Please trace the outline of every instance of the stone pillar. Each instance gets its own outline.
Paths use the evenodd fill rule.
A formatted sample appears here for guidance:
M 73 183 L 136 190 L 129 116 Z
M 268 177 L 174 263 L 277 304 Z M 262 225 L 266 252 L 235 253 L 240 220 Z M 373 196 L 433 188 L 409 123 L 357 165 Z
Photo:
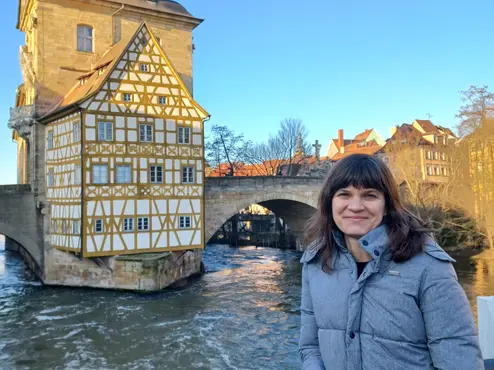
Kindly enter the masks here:
M 21 247 L 19 243 L 18 243 L 14 240 L 6 236 L 5 237 L 5 250 L 19 252 L 19 251 Z
M 494 296 L 489 297 L 477 297 L 478 315 L 478 326 L 480 345 L 482 353 L 484 360 L 494 360 Z

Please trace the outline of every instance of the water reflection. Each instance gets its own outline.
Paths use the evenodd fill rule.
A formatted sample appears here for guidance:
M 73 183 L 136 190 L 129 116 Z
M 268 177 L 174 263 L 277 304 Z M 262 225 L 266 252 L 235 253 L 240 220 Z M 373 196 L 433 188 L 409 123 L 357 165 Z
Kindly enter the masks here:
M 148 295 L 85 289 L 42 287 L 29 273 L 17 255 L 0 250 L 3 272 L 0 276 L 0 354 L 1 368 L 58 369 L 150 369 L 155 368 L 190 369 L 299 369 L 297 346 L 299 327 L 299 313 L 301 267 L 299 263 L 300 253 L 251 247 L 237 249 L 224 246 L 208 246 L 203 256 L 208 273 L 187 288 Z M 459 263 L 454 265 L 475 311 L 477 295 L 494 295 L 494 260 L 480 258 L 475 260 L 457 258 Z

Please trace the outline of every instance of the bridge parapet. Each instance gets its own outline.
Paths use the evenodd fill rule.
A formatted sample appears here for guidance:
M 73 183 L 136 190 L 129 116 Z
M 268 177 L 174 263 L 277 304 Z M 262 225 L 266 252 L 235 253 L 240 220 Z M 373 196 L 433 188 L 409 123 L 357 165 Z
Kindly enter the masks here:
M 223 192 L 227 188 L 235 189 L 244 188 L 258 188 L 292 186 L 294 185 L 298 187 L 303 185 L 319 187 L 323 184 L 324 178 L 318 177 L 299 177 L 277 176 L 235 176 L 233 177 L 207 177 L 205 184 L 206 191 L 208 189 L 221 188 Z

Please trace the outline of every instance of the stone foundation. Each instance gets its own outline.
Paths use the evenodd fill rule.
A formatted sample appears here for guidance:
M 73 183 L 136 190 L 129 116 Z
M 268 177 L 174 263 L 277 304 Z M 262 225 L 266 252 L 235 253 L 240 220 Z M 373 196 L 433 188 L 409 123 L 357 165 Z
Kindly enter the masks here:
M 154 253 L 112 257 L 96 258 L 80 258 L 71 253 L 64 252 L 56 249 L 50 249 L 45 255 L 45 271 L 43 279 L 44 284 L 51 285 L 111 289 L 147 292 L 158 291 L 177 283 L 189 277 L 202 274 L 202 250 L 194 250 L 174 252 Z

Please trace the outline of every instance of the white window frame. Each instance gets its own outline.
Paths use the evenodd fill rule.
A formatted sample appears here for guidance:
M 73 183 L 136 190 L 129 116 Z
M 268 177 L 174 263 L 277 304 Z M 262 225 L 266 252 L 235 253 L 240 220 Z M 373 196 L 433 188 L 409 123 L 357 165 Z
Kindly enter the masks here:
M 73 183 L 76 185 L 80 185 L 81 183 L 81 166 L 79 165 L 75 165 L 74 168 L 74 176 Z
M 191 184 L 195 183 L 195 167 L 191 166 L 183 166 L 181 171 L 182 181 L 183 184 Z
M 132 94 L 130 93 L 123 93 L 122 96 L 123 101 L 126 102 L 131 102 L 133 101 L 132 96 Z
M 48 169 L 47 182 L 47 186 L 52 187 L 56 186 L 55 185 L 55 178 L 54 169 L 53 167 Z
M 439 158 L 439 153 L 436 151 L 434 151 L 433 154 L 433 158 L 434 160 L 438 160 Z
M 426 151 L 426 159 L 431 159 L 432 158 L 431 151 L 427 150 L 429 151 Z
M 94 49 L 94 30 L 92 26 L 86 25 L 81 24 L 77 26 L 77 50 L 80 52 L 87 52 L 92 53 Z
M 149 217 L 138 217 L 137 227 L 138 231 L 149 231 L 150 229 L 149 221 Z
M 124 218 L 123 229 L 124 232 L 130 232 L 134 231 L 134 218 Z
M 139 124 L 139 141 L 142 142 L 153 142 L 153 139 L 154 129 L 152 124 Z
M 127 164 L 121 164 L 123 165 L 118 165 L 116 166 L 115 175 L 115 183 L 120 184 L 127 184 L 132 183 L 132 169 L 131 165 Z
M 95 219 L 94 228 L 94 232 L 97 233 L 103 233 L 104 231 L 104 224 L 103 219 Z
M 113 122 L 98 122 L 98 141 L 113 141 Z
M 142 63 L 140 66 L 140 70 L 141 72 L 145 72 L 145 73 L 149 72 L 149 65 L 146 63 Z
M 181 144 L 190 144 L 190 140 L 191 132 L 190 127 L 178 127 L 178 143 Z
M 165 105 L 167 104 L 167 100 L 166 96 L 159 96 L 158 101 L 160 105 Z
M 93 164 L 92 167 L 92 184 L 108 184 L 108 165 L 106 164 Z
M 433 174 L 432 166 L 427 166 L 426 169 L 427 175 L 430 176 Z
M 53 130 L 49 130 L 47 134 L 47 149 L 53 149 L 54 145 L 54 132 Z
M 150 183 L 163 183 L 163 177 L 164 179 L 163 172 L 163 166 L 150 166 Z
M 80 140 L 80 124 L 78 123 L 74 123 L 73 126 L 73 142 L 79 142 Z
M 76 235 L 80 234 L 80 220 L 73 220 L 72 223 L 72 234 Z
M 438 166 L 434 166 L 434 175 L 438 176 L 439 175 L 441 174 L 440 169 L 440 167 Z
M 182 229 L 188 229 L 192 228 L 192 220 L 191 216 L 179 216 L 179 228 Z

